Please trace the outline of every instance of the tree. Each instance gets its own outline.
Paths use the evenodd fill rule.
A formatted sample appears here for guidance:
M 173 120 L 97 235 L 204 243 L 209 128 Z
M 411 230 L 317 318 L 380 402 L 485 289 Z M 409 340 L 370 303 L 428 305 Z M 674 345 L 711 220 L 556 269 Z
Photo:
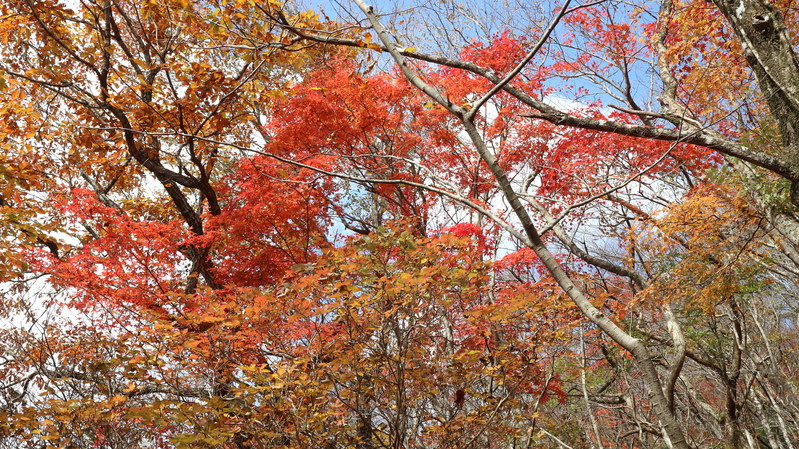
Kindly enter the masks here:
M 27 325 L 4 328 L 1 430 L 9 446 L 199 447 L 614 446 L 794 446 L 799 415 L 795 397 L 795 317 L 797 176 L 793 161 L 794 11 L 788 4 L 671 2 L 559 4 L 524 25 L 510 19 L 486 42 L 449 37 L 458 30 L 440 28 L 442 42 L 397 43 L 374 8 L 356 1 L 367 26 L 340 24 L 278 3 L 86 2 L 74 5 L 26 1 L 3 3 L 0 132 L 2 143 L 3 280 L 9 281 L 4 310 Z M 362 236 L 337 240 L 331 234 L 337 227 Z M 703 67 L 730 67 L 727 75 Z
M 689 2 L 641 3 L 630 7 L 608 3 L 559 7 L 547 27 L 538 31 L 536 41 L 502 35 L 489 46 L 475 44 L 455 56 L 421 52 L 427 43 L 400 44 L 386 29 L 374 7 L 355 1 L 372 30 L 409 84 L 429 98 L 421 101 L 445 112 L 455 147 L 466 144 L 494 179 L 489 181 L 507 203 L 519 228 L 484 206 L 472 196 L 442 182 L 451 180 L 436 166 L 427 166 L 427 180 L 407 184 L 422 184 L 489 217 L 534 252 L 550 274 L 592 323 L 632 355 L 643 377 L 665 441 L 674 448 L 691 446 L 675 408 L 675 388 L 684 370 L 686 356 L 703 366 L 703 359 L 685 346 L 685 337 L 671 305 L 690 306 L 679 295 L 662 302 L 656 315 L 663 319 L 669 332 L 666 337 L 652 335 L 648 337 L 675 350 L 660 374 L 652 350 L 659 350 L 615 317 L 595 307 L 587 288 L 579 286 L 543 239 L 541 230 L 553 232 L 560 243 L 571 253 L 612 278 L 621 277 L 633 285 L 631 294 L 652 289 L 651 283 L 668 275 L 650 269 L 633 246 L 629 258 L 604 257 L 578 244 L 561 228 L 562 214 L 607 201 L 620 207 L 631 219 L 651 220 L 647 208 L 613 194 L 653 171 L 685 174 L 686 190 L 702 180 L 703 171 L 712 166 L 734 167 L 730 176 L 740 176 L 748 188 L 755 192 L 762 177 L 780 178 L 788 187 L 780 207 L 768 202 L 759 191 L 750 197 L 773 229 L 768 236 L 779 241 L 778 257 L 794 259 L 797 195 L 797 175 L 793 165 L 793 95 L 798 67 L 792 41 L 794 11 L 787 6 L 745 1 L 736 5 L 714 1 L 715 9 Z M 640 167 L 627 176 L 604 183 L 588 178 L 585 189 L 570 189 L 565 206 L 542 203 L 535 175 L 520 183 L 522 170 L 505 162 L 512 154 L 493 131 L 492 122 L 504 124 L 514 115 L 531 118 L 542 129 L 541 121 L 583 131 L 561 131 L 565 142 L 584 134 L 603 142 L 618 141 L 634 155 L 658 154 L 654 166 Z M 734 353 L 731 373 L 726 366 L 710 364 L 727 385 L 725 418 L 734 448 L 753 443 L 753 435 L 742 430 L 738 414 L 745 408 L 736 396 L 744 336 L 740 329 L 745 321 L 735 297 L 743 291 L 739 285 L 731 291 L 721 282 L 714 286 L 716 301 L 732 299 Z M 551 80 L 580 78 L 584 84 L 598 82 L 606 95 L 623 103 L 614 114 L 604 113 L 596 102 L 577 109 L 559 108 L 548 102 L 555 91 Z M 649 71 L 660 79 L 652 92 L 661 105 L 644 102 L 633 94 L 634 80 L 649 59 Z M 284 22 L 284 27 L 309 40 L 355 47 L 362 45 L 334 34 L 309 33 Z M 778 131 L 781 144 L 761 148 L 746 137 Z M 733 69 L 731 78 L 720 81 L 718 75 L 692 62 L 722 64 Z M 751 241 L 739 244 L 733 254 L 762 248 L 756 226 Z M 698 250 L 680 235 L 665 234 L 689 251 Z M 725 87 L 720 104 L 709 96 L 708 87 Z M 714 256 L 716 267 L 730 269 L 728 254 Z M 626 14 L 640 22 L 637 26 L 617 21 Z M 504 106 L 509 102 L 532 109 L 520 112 Z M 491 106 L 500 111 L 498 117 L 486 121 Z M 548 162 L 562 170 L 564 161 L 551 158 Z M 538 146 L 516 134 L 515 138 L 533 148 Z M 789 444 L 796 437 L 783 432 L 782 440 Z M 595 173 L 593 168 L 582 171 L 580 180 Z M 486 59 L 475 58 L 475 49 L 482 50 Z M 446 77 L 454 72 L 461 76 L 461 83 L 450 82 L 458 75 Z M 576 142 L 577 152 L 592 147 Z M 590 87 L 576 86 L 576 92 L 590 92 Z M 740 43 L 728 41 L 734 34 Z M 722 162 L 714 154 L 730 158 Z M 676 276 L 677 282 L 692 282 Z M 611 173 L 618 176 L 618 164 Z
M 326 251 L 315 264 L 297 267 L 298 275 L 273 303 L 272 317 L 283 317 L 285 334 L 272 333 L 275 347 L 282 344 L 283 360 L 253 374 L 253 385 L 271 385 L 275 406 L 249 422 L 266 422 L 277 414 L 287 420 L 275 427 L 291 447 L 503 447 L 507 444 L 527 444 L 529 427 L 535 420 L 535 414 L 550 397 L 564 397 L 558 374 L 551 371 L 554 358 L 542 355 L 539 348 L 554 344 L 544 340 L 560 323 L 547 321 L 534 310 L 544 310 L 547 299 L 513 294 L 489 288 L 488 264 L 482 260 L 480 249 L 467 239 L 448 232 L 433 238 L 421 238 L 408 231 L 383 228 L 340 249 Z M 242 386 L 241 395 L 263 395 L 264 388 Z M 263 403 L 264 399 L 251 399 L 247 403 Z
M 1 434 L 8 447 L 244 447 L 321 445 L 490 445 L 529 437 L 524 426 L 552 395 L 564 395 L 549 368 L 554 357 L 538 353 L 545 327 L 562 324 L 533 315 L 530 296 L 514 296 L 488 286 L 488 266 L 481 259 L 485 249 L 444 233 L 434 239 L 390 230 L 334 251 L 326 233 L 332 213 L 344 216 L 349 210 L 334 201 L 347 192 L 319 174 L 320 167 L 336 168 L 341 160 L 304 152 L 286 143 L 302 139 L 307 124 L 280 138 L 269 134 L 269 121 L 291 124 L 279 102 L 298 78 L 322 74 L 331 56 L 256 20 L 261 14 L 274 13 L 295 24 L 318 25 L 313 14 L 276 12 L 277 5 L 221 5 L 94 3 L 76 5 L 24 2 L 5 4 L 3 28 L 4 155 L 16 169 L 5 171 L 3 211 L 9 236 L 5 279 L 11 282 L 4 307 L 8 316 L 25 323 L 4 328 Z M 375 191 L 394 200 L 385 207 L 418 218 L 426 206 L 410 189 Z M 270 156 L 237 154 L 245 145 L 268 145 Z M 382 165 L 364 166 L 369 173 L 382 173 Z
M 256 296 L 248 288 L 279 283 L 291 265 L 310 262 L 326 242 L 328 183 L 305 170 L 239 157 L 221 142 L 252 141 L 252 129 L 260 129 L 260 112 L 305 62 L 319 54 L 298 44 L 289 36 L 254 20 L 261 10 L 245 10 L 245 3 L 220 5 L 182 2 L 84 2 L 77 4 L 20 1 L 2 4 L 2 103 L 3 205 L 4 311 L 12 324 L 3 329 L 3 434 L 9 446 L 125 447 L 163 445 L 187 429 L 195 429 L 206 444 L 242 445 L 226 425 L 229 393 L 239 366 L 258 362 L 256 331 L 218 317 L 236 312 Z M 245 44 L 259 47 L 259 58 L 241 49 Z M 319 24 L 306 12 L 289 17 Z

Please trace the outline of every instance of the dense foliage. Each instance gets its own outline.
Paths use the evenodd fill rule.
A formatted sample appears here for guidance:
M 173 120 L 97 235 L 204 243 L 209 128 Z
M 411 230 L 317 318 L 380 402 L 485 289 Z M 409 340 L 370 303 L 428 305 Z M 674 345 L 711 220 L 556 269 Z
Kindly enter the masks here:
M 389 448 L 671 447 L 792 448 L 799 444 L 799 289 L 799 94 L 798 11 L 791 2 L 757 0 L 548 2 L 537 5 L 440 2 L 384 12 L 357 0 L 347 9 L 314 12 L 297 3 L 262 1 L 3 0 L 0 4 L 0 364 L 0 448 Z

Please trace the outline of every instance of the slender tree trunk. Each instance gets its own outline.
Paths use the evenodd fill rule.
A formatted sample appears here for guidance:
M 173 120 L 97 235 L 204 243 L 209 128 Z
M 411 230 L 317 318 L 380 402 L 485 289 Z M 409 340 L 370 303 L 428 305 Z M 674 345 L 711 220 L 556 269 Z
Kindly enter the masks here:
M 426 94 L 459 119 L 481 159 L 485 162 L 496 181 L 500 190 L 510 205 L 513 212 L 519 220 L 526 236 L 524 243 L 533 250 L 547 270 L 557 283 L 588 319 L 620 345 L 632 354 L 642 374 L 650 401 L 659 420 L 665 440 L 669 447 L 680 449 L 690 448 L 672 410 L 651 355 L 645 345 L 639 340 L 626 332 L 596 308 L 586 296 L 574 283 L 543 242 L 531 217 L 504 171 L 475 126 L 473 119 L 476 108 L 470 111 L 453 103 L 434 87 L 426 83 L 408 64 L 398 49 L 393 39 L 379 20 L 372 6 L 367 5 L 363 0 L 353 0 L 366 16 L 380 40 L 388 50 L 397 65 L 410 84 Z

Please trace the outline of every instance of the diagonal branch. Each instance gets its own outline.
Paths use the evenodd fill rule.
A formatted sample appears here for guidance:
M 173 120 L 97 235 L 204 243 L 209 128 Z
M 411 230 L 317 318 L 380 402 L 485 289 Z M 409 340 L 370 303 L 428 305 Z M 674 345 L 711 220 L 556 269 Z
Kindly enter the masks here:
M 548 40 L 555 28 L 567 13 L 573 11 L 568 9 L 571 0 L 566 0 L 557 15 L 553 18 L 548 26 L 531 50 L 520 63 L 500 81 L 497 83 L 476 102 L 466 116 L 465 120 L 472 120 L 483 105 L 492 97 L 512 81 L 521 71 L 538 53 L 542 47 Z

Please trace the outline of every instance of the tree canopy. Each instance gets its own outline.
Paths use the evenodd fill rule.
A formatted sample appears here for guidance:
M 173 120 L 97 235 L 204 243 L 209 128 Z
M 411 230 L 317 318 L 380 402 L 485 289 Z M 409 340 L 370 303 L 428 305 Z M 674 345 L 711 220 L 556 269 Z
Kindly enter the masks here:
M 269 1 L 2 0 L 0 9 L 0 364 L 0 448 L 396 448 L 669 447 L 792 448 L 799 444 L 799 304 L 796 299 L 799 274 L 799 11 L 791 1 L 719 0 L 512 2 L 363 3 L 327 5 Z

